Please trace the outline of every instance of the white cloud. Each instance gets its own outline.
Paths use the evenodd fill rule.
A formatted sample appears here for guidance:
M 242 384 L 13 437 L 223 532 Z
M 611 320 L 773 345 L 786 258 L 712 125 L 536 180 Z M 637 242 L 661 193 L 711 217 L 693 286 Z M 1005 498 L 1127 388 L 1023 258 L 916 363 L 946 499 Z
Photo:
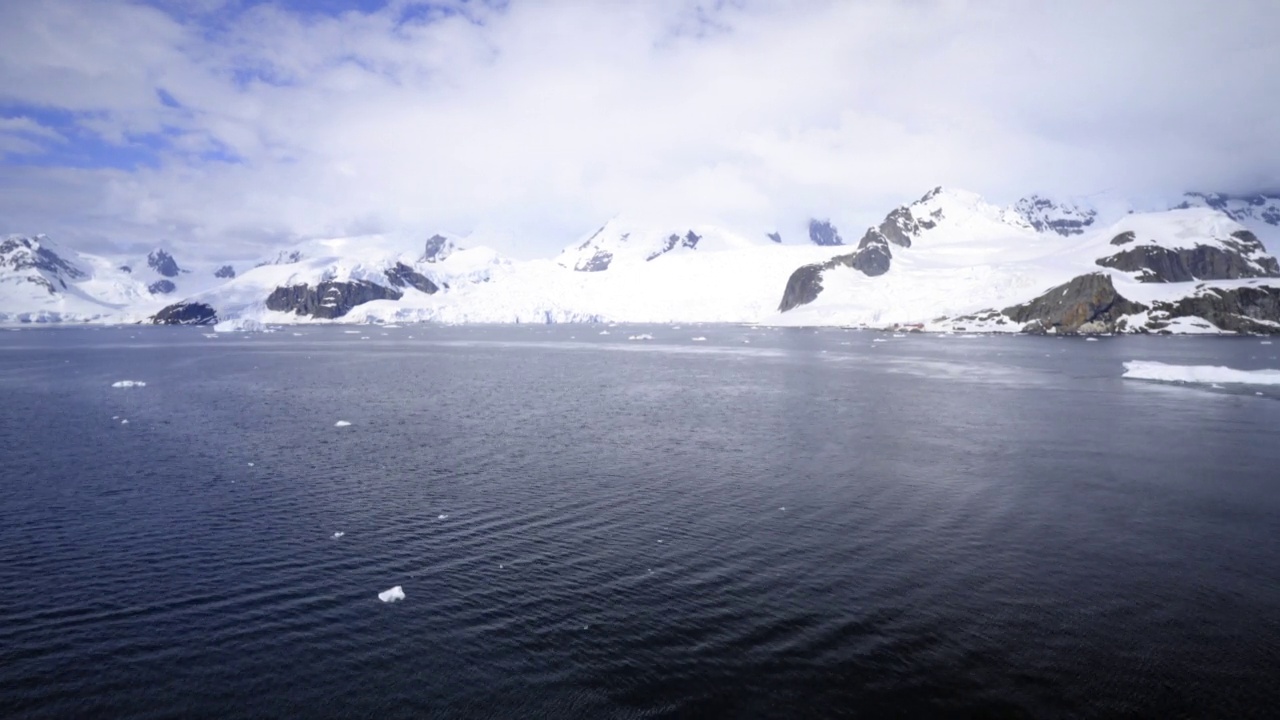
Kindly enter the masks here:
M 719 2 L 596 3 L 514 0 L 503 9 L 459 4 L 466 12 L 401 23 L 406 1 L 372 14 L 300 15 L 267 4 L 236 11 L 202 0 L 176 14 L 137 4 L 54 0 L 7 4 L 0 11 L 0 102 L 94 112 L 82 125 L 114 143 L 164 131 L 174 138 L 159 165 L 131 172 L 0 167 L 2 187 L 38 188 L 42 201 L 24 205 L 10 192 L 0 199 L 0 214 L 31 230 L 118 241 L 160 239 L 253 252 L 261 244 L 308 235 L 375 229 L 415 232 L 488 230 L 518 256 L 548 255 L 617 212 L 678 222 L 723 221 L 757 233 L 778 228 L 794 235 L 810 215 L 834 218 L 852 238 L 890 207 L 939 183 L 968 187 L 1003 202 L 1027 193 L 1169 195 L 1191 188 L 1238 190 L 1280 185 L 1280 135 L 1274 132 L 1280 60 L 1270 29 L 1280 25 L 1280 5 L 1251 2 L 1022 3 L 1009 1 Z M 165 90 L 181 107 L 167 107 L 156 90 Z M 235 163 L 209 159 L 212 154 L 233 154 Z

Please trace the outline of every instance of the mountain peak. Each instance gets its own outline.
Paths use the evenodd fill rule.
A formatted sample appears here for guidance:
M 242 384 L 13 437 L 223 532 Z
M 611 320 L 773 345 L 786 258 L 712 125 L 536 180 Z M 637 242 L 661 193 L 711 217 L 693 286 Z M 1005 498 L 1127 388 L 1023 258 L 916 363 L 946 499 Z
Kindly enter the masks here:
M 1053 232 L 1063 236 L 1080 235 L 1092 227 L 1097 218 L 1097 211 L 1090 208 L 1083 208 L 1075 204 L 1055 201 L 1037 194 L 1033 194 L 1017 200 L 1012 209 L 1031 225 L 1037 232 Z

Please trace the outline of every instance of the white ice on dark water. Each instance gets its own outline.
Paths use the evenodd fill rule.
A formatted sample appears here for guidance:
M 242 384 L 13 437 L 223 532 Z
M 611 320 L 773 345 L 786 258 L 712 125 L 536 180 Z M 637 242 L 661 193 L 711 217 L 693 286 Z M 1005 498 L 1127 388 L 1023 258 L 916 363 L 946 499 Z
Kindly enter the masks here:
M 706 337 L 702 336 L 697 336 L 699 337 L 695 337 L 691 338 L 692 341 L 697 342 L 701 342 L 706 341 Z
M 345 531 L 337 531 L 333 533 L 332 537 L 335 539 L 341 538 L 345 535 Z
M 351 423 L 344 420 L 340 420 L 335 423 L 334 427 L 346 427 L 351 425 Z
M 1280 369 L 1243 370 L 1220 366 L 1192 365 L 1175 365 L 1152 361 L 1135 361 L 1124 362 L 1124 378 L 1187 383 L 1211 383 L 1265 385 L 1280 385 Z
M 116 388 L 122 388 L 145 387 L 147 383 L 144 381 L 128 380 L 122 380 L 112 383 L 111 387 Z
M 641 334 L 633 335 L 628 338 L 629 340 L 636 341 L 652 340 L 653 336 L 651 334 L 643 333 Z
M 119 422 L 123 425 L 124 424 L 129 424 L 129 420 L 127 419 L 123 419 Z
M 378 597 L 382 602 L 387 603 L 399 601 L 405 599 L 405 594 L 401 586 L 395 586 L 379 593 Z
M 448 514 L 440 514 L 437 519 L 442 520 L 449 518 Z

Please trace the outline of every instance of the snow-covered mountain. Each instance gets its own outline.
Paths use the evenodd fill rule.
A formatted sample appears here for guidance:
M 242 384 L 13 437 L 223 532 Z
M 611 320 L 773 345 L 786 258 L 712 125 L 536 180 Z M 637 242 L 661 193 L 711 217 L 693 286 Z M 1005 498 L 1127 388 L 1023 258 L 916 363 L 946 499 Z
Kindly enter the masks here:
M 1174 209 L 1180 209 L 1192 207 L 1208 207 L 1223 213 L 1232 219 L 1246 226 L 1259 237 L 1267 248 L 1274 250 L 1280 249 L 1280 194 L 1272 193 L 1264 193 L 1248 195 L 1232 195 L 1220 193 L 1207 193 L 1191 192 L 1184 195 L 1182 200 Z
M 143 284 L 105 258 L 80 253 L 61 247 L 43 235 L 28 236 L 10 235 L 0 241 L 0 322 L 26 322 L 95 321 L 140 319 L 160 307 Z
M 326 322 L 744 322 L 1018 332 L 1280 332 L 1280 265 L 1266 251 L 1257 231 L 1274 230 L 1271 200 L 1190 194 L 1177 210 L 1123 215 L 1111 223 L 1092 208 L 1033 195 L 1003 208 L 967 191 L 939 188 L 893 210 L 850 246 L 829 221 L 809 220 L 809 235 L 789 244 L 778 233 L 742 232 L 714 225 L 653 226 L 616 216 L 551 259 L 516 261 L 459 237 L 437 234 L 426 239 L 368 236 L 311 240 L 275 250 L 256 263 L 189 263 L 161 248 L 141 257 L 110 260 L 57 247 L 45 237 L 10 236 L 0 247 L 0 321 L 72 321 L 216 324 L 229 329 L 267 324 Z
M 1280 267 L 1250 230 L 1220 211 L 1206 207 L 1127 215 L 1110 226 L 1074 233 L 1026 219 L 1025 208 L 1044 209 L 1048 204 L 1022 202 L 1012 208 L 998 208 L 972 193 L 937 188 L 915 202 L 892 210 L 880 226 L 869 229 L 855 252 L 796 269 L 787 283 L 780 306 L 785 324 L 849 324 L 881 327 L 910 326 L 933 330 L 1084 332 L 1141 331 L 1280 331 Z

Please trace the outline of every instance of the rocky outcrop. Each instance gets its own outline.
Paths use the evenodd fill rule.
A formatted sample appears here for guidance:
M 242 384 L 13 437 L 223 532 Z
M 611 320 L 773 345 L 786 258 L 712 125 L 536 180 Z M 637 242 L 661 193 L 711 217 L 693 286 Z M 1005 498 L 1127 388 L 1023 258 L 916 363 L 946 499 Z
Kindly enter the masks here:
M 261 261 L 254 267 L 261 267 L 271 265 L 282 265 L 291 264 L 299 262 L 303 259 L 303 254 L 297 250 L 288 250 L 286 251 L 280 251 L 275 257 Z
M 182 302 L 167 306 L 152 316 L 151 323 L 158 325 L 211 325 L 217 323 L 217 317 L 214 308 L 205 303 L 193 302 Z
M 1014 206 L 1014 210 L 1038 232 L 1051 232 L 1064 236 L 1081 235 L 1096 222 L 1097 212 L 1092 209 L 1081 208 L 1071 204 L 1061 204 L 1037 195 L 1032 195 L 1021 199 Z
M 1029 302 L 1003 309 L 1002 313 L 1015 322 L 1024 324 L 1023 332 L 1089 333 L 1124 330 L 1123 316 L 1147 310 L 1146 306 L 1131 301 L 1118 294 L 1110 276 L 1103 273 L 1092 273 L 1077 277 L 1064 284 L 1055 287 Z
M 890 269 L 892 256 L 887 238 L 877 232 L 869 231 L 859 243 L 858 249 L 849 259 L 848 264 L 868 276 L 877 276 L 882 275 Z
M 231 279 L 237 277 L 234 268 L 230 265 L 223 265 L 213 272 L 215 277 L 221 279 Z
M 695 249 L 702 238 L 691 230 L 683 236 L 674 233 L 667 237 L 660 248 L 646 257 L 646 261 L 651 261 L 672 250 L 678 247 L 682 247 L 690 249 Z
M 40 242 L 46 237 L 42 235 L 34 237 L 11 237 L 0 243 L 0 264 L 15 270 L 33 270 L 42 271 L 61 278 L 78 279 L 85 278 L 87 274 Z
M 162 249 L 156 249 L 149 254 L 147 258 L 148 266 L 163 277 L 168 278 L 176 277 L 181 271 L 171 254 Z
M 174 283 L 167 279 L 162 279 L 148 285 L 148 292 L 154 295 L 159 294 L 169 294 L 175 291 L 176 287 Z
M 398 261 L 393 267 L 385 271 L 388 281 L 397 288 L 412 287 L 426 294 L 435 294 L 440 289 L 433 282 L 410 266 Z
M 1266 254 L 1260 241 L 1249 231 L 1241 230 L 1232 233 L 1230 240 L 1222 241 L 1223 248 L 1213 245 L 1198 245 L 1194 247 L 1173 249 L 1155 245 L 1140 245 L 1096 261 L 1098 265 L 1123 271 L 1140 273 L 1135 277 L 1138 281 L 1161 283 L 1235 279 L 1263 277 L 1280 277 L 1280 267 L 1275 258 Z M 1125 233 L 1112 240 L 1112 244 L 1121 244 L 1132 240 L 1133 233 Z M 1130 236 L 1128 240 L 1121 240 L 1126 235 Z
M 816 245 L 821 246 L 840 246 L 845 244 L 837 229 L 830 221 L 824 220 L 810 219 L 808 226 L 808 232 L 810 240 Z
M 813 302 L 823 289 L 821 284 L 823 271 L 828 269 L 829 262 L 822 264 L 811 264 L 802 266 L 793 272 L 787 282 L 779 308 L 779 312 L 786 312 L 794 308 Z
M 1222 330 L 1246 333 L 1280 334 L 1280 288 L 1261 285 L 1227 289 L 1219 288 L 1204 288 L 1191 295 L 1172 302 L 1156 301 L 1149 315 L 1156 324 L 1163 320 L 1181 317 L 1194 317 L 1201 318 Z
M 1111 239 L 1110 244 L 1114 246 L 1120 246 L 1135 241 L 1136 235 L 1134 231 L 1126 231 L 1117 235 Z
M 771 232 L 766 235 L 772 242 L 780 244 L 782 243 L 782 238 L 779 232 Z
M 598 250 L 594 255 L 586 260 L 581 262 L 574 267 L 574 271 L 587 272 L 597 272 L 607 270 L 613 259 L 613 253 L 603 250 Z
M 332 319 L 342 317 L 355 307 L 366 302 L 385 299 L 396 300 L 402 298 L 403 292 L 366 281 L 325 281 L 313 286 L 305 284 L 276 288 L 266 299 L 266 308 L 275 311 L 286 312 L 323 319 Z
M 789 277 L 779 308 L 782 313 L 814 301 L 821 292 L 823 275 L 826 271 L 842 266 L 856 269 L 868 276 L 882 275 L 890 269 L 891 253 L 887 241 L 878 234 L 873 235 L 869 232 L 860 242 L 858 248 L 855 252 L 837 256 L 823 263 L 811 264 L 800 267 Z
M 445 259 L 457 249 L 455 244 L 450 240 L 442 235 L 436 234 L 427 240 L 425 244 L 424 253 L 421 261 L 429 263 L 433 263 L 441 261 Z

